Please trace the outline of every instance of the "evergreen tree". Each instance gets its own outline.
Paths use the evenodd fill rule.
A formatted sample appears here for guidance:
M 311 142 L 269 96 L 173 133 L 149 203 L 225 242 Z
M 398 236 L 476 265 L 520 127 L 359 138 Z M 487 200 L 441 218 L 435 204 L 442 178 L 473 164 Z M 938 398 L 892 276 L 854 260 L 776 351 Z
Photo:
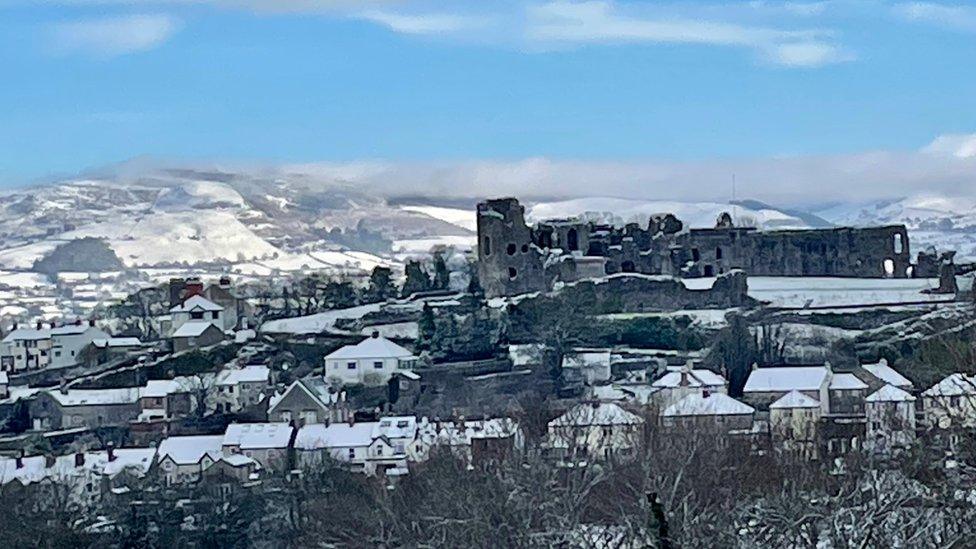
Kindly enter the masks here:
M 431 281 L 428 275 L 419 261 L 413 260 L 407 262 L 405 269 L 406 278 L 401 293 L 401 297 L 406 297 L 418 292 L 423 292 L 431 289 Z
M 418 324 L 418 348 L 421 350 L 430 350 L 432 343 L 436 336 L 437 331 L 435 315 L 429 304 L 425 303 Z
M 384 301 L 396 295 L 396 290 L 392 278 L 392 272 L 390 268 L 381 266 L 376 266 L 371 273 L 368 287 L 364 296 L 364 300 L 369 303 L 372 303 Z
M 725 371 L 729 382 L 729 396 L 740 397 L 751 371 L 752 364 L 757 361 L 757 351 L 755 341 L 752 337 L 747 321 L 741 315 L 733 315 L 730 319 L 728 326 L 719 333 L 712 347 L 711 354 L 719 367 Z
M 433 259 L 434 271 L 433 288 L 440 290 L 448 289 L 450 284 L 450 272 L 447 266 L 442 252 L 435 252 Z

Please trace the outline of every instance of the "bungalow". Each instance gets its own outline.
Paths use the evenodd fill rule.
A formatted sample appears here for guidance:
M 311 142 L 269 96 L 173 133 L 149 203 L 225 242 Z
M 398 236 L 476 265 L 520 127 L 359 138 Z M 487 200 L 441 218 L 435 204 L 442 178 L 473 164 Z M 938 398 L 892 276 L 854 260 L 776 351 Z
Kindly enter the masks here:
M 190 483 L 198 481 L 201 477 L 202 472 L 214 462 L 222 457 L 222 446 L 225 435 L 196 435 L 194 436 L 174 436 L 163 439 L 159 445 L 157 455 L 157 468 L 167 485 Z
M 294 422 L 298 427 L 318 423 L 344 422 L 352 415 L 346 402 L 346 395 L 344 391 L 336 390 L 320 378 L 304 378 L 294 382 L 280 395 L 273 395 L 269 401 L 268 417 L 270 421 L 289 423 Z
M 553 456 L 562 460 L 627 458 L 632 457 L 641 444 L 644 419 L 626 410 L 614 403 L 592 402 L 594 403 L 581 403 L 571 408 L 565 413 L 549 422 L 547 428 L 547 445 Z
M 415 366 L 417 358 L 413 353 L 374 332 L 372 336 L 355 345 L 344 346 L 325 357 L 325 378 L 338 384 L 354 384 L 377 385 L 386 384 L 394 372 L 401 370 L 410 370 Z

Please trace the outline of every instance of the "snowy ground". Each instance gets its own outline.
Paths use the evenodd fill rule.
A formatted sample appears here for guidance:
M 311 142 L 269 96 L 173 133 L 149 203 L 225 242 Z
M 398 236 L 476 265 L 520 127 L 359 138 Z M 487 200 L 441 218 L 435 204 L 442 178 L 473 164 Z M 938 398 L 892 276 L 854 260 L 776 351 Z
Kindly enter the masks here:
M 928 301 L 932 302 L 952 300 L 953 296 L 934 294 L 923 294 L 922 290 L 935 288 L 939 285 L 937 279 L 869 279 L 847 278 L 805 277 L 748 277 L 749 296 L 777 307 L 817 307 L 867 305 L 893 303 Z M 693 289 L 703 289 L 712 287 L 715 278 L 685 279 L 686 286 Z

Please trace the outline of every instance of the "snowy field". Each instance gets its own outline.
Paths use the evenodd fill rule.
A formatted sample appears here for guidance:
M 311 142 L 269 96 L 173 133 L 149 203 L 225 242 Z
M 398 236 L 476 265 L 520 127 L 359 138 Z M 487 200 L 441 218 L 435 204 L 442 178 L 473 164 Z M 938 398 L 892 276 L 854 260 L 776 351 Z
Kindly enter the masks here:
M 937 288 L 939 282 L 935 279 L 874 279 L 852 278 L 800 277 L 748 277 L 749 296 L 777 307 L 819 307 L 869 305 L 891 303 L 929 301 L 933 302 L 953 300 L 953 296 L 936 294 L 924 294 L 921 290 Z M 715 278 L 685 279 L 686 286 L 693 289 L 703 289 L 712 287 Z

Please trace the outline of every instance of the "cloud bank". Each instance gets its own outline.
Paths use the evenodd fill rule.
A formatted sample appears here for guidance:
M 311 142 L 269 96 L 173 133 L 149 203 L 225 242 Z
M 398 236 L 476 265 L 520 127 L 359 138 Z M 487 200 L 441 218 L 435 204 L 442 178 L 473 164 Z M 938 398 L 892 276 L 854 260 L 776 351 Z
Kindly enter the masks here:
M 172 16 L 160 14 L 133 15 L 58 23 L 51 28 L 53 46 L 58 53 L 80 53 L 110 57 L 152 49 L 163 43 L 179 30 L 181 26 L 180 20 Z

